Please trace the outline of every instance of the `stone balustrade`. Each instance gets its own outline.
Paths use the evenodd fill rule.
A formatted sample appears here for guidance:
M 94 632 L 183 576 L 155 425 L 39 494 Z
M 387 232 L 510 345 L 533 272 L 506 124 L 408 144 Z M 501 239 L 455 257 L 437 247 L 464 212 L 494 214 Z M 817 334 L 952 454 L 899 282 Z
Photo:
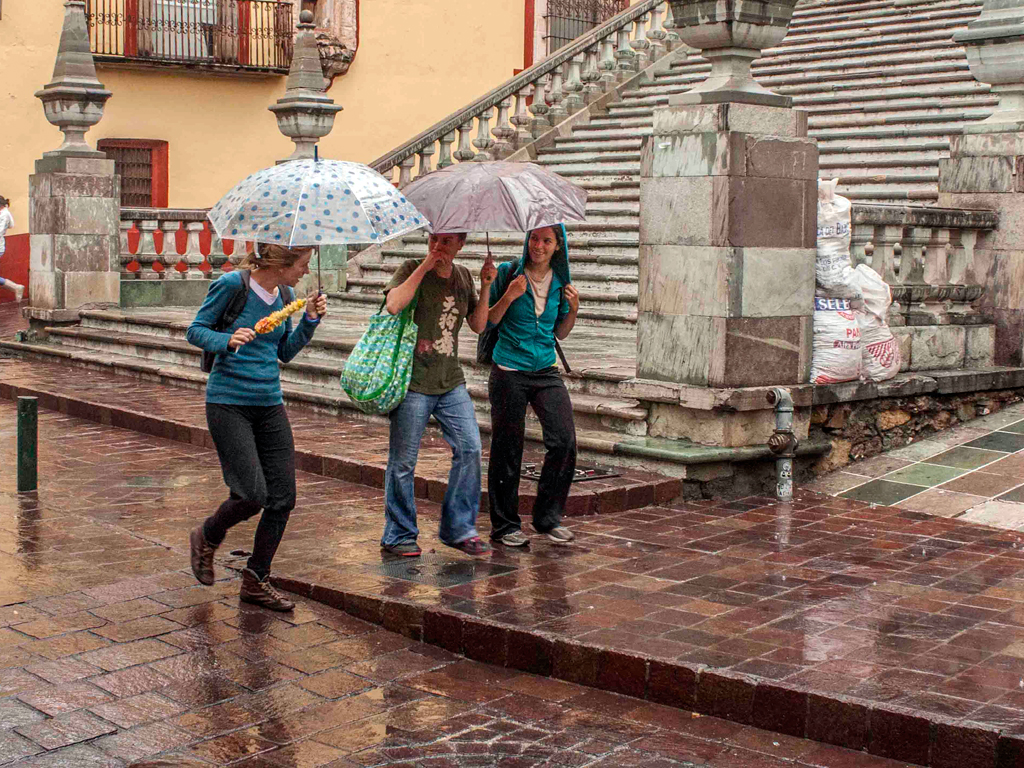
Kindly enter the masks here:
M 232 269 L 230 258 L 239 256 L 250 244 L 220 239 L 211 228 L 204 209 L 178 209 L 122 208 L 120 230 L 121 279 L 158 280 L 205 280 Z
M 852 234 L 851 257 L 855 265 L 867 264 L 882 276 L 892 289 L 893 303 L 889 319 L 891 325 L 969 325 L 983 322 L 981 316 L 973 307 L 985 294 L 984 276 L 976 271 L 975 248 L 980 232 L 995 229 L 998 225 L 998 215 L 990 211 L 914 206 L 854 204 L 852 212 Z
M 441 169 L 457 162 L 503 160 L 669 53 L 678 49 L 685 57 L 686 51 L 674 29 L 669 0 L 640 0 L 624 11 L 516 76 L 460 111 L 454 113 L 396 149 L 371 163 L 371 167 L 389 178 L 400 188 L 436 169 Z

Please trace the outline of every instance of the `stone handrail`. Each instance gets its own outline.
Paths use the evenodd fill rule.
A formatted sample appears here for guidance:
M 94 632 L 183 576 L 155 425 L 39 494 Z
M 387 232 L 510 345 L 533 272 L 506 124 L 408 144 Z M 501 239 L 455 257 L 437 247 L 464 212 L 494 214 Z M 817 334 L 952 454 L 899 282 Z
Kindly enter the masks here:
M 397 184 L 401 188 L 412 180 L 412 170 L 419 156 L 418 178 L 432 171 L 432 156 L 439 150 L 438 169 L 455 162 L 498 160 L 504 159 L 610 90 L 681 44 L 670 23 L 663 25 L 662 18 L 671 18 L 668 0 L 642 0 L 572 42 L 370 164 L 378 172 L 389 177 L 397 166 L 400 170 Z M 497 116 L 495 128 L 489 127 L 496 108 Z M 477 138 L 471 139 L 475 121 L 477 126 Z M 511 111 L 513 95 L 516 99 L 515 112 Z
M 896 325 L 972 324 L 980 321 L 980 316 L 971 306 L 984 295 L 985 287 L 975 266 L 975 247 L 979 232 L 998 227 L 998 214 L 991 211 L 954 209 L 920 206 L 853 204 L 851 256 L 854 264 L 867 263 L 891 286 L 894 301 L 889 323 Z

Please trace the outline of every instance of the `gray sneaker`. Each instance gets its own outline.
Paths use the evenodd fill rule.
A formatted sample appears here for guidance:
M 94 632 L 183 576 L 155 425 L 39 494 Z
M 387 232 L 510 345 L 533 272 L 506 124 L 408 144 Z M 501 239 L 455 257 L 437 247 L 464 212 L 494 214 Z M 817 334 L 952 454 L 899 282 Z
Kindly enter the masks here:
M 563 526 L 558 526 L 546 532 L 546 536 L 553 542 L 557 544 L 568 544 L 575 540 L 575 535 L 567 528 Z
M 500 537 L 498 540 L 501 544 L 511 547 L 522 547 L 529 544 L 529 538 L 524 535 L 520 530 L 517 530 Z

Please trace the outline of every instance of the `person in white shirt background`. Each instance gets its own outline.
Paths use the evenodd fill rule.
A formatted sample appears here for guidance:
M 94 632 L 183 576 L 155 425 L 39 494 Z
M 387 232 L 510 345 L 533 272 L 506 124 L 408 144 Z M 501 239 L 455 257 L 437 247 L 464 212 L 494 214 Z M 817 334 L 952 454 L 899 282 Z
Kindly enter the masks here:
M 0 195 L 0 258 L 2 258 L 6 250 L 6 234 L 7 230 L 13 227 L 15 223 L 12 215 L 9 209 L 9 200 Z M 16 297 L 16 301 L 21 302 L 24 292 L 24 286 L 14 282 L 14 281 L 0 277 L 0 287 L 14 291 Z

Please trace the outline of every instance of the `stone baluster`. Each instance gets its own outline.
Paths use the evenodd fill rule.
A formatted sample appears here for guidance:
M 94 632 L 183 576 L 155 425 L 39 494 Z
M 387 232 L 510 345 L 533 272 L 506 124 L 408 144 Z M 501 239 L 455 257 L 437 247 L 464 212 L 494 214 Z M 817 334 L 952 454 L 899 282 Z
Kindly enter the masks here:
M 645 69 L 649 62 L 649 56 L 650 42 L 647 37 L 647 14 L 636 17 L 633 23 L 633 37 L 629 44 L 631 49 L 636 53 L 636 69 L 639 71 Z
M 137 263 L 135 254 L 130 252 L 129 243 L 129 231 L 134 227 L 135 222 L 131 220 L 121 220 L 119 226 L 120 258 L 121 272 L 132 271 L 127 267 L 133 262 Z M 136 270 L 134 276 L 138 276 Z
M 664 26 L 666 30 L 666 35 L 665 39 L 666 47 L 669 52 L 679 51 L 681 53 L 676 58 L 680 60 L 686 60 L 691 49 L 683 43 L 678 33 L 675 28 L 674 13 L 672 9 L 671 3 L 666 3 L 665 19 Z
M 871 267 L 890 285 L 893 295 L 893 304 L 889 310 L 888 323 L 893 326 L 902 326 L 906 323 L 901 311 L 903 296 L 902 282 L 896 262 L 902 253 L 903 225 L 894 226 L 875 226 L 872 240 L 871 259 Z
M 205 259 L 201 251 L 200 237 L 204 229 L 204 222 L 186 222 L 186 251 L 183 258 L 189 267 L 187 275 L 188 279 L 201 279 L 205 276 L 199 268 Z
M 453 156 L 460 162 L 470 161 L 474 159 L 475 153 L 471 146 L 471 137 L 473 126 L 472 119 L 458 127 L 459 137 L 459 145 L 457 150 Z
M 875 228 L 873 224 L 854 224 L 852 231 L 851 244 L 851 261 L 854 267 L 864 264 L 871 266 L 871 257 L 875 250 L 873 240 Z
M 537 81 L 530 110 L 533 116 L 532 125 L 532 136 L 537 139 L 551 127 L 551 123 L 548 117 L 549 109 L 547 102 L 547 94 L 548 76 L 546 75 Z
M 948 274 L 948 263 L 951 246 L 951 234 L 949 229 L 933 229 L 929 240 L 926 249 L 923 277 L 925 282 L 931 285 L 944 285 L 949 283 Z
M 563 89 L 564 77 L 563 73 L 564 63 L 553 71 L 551 88 L 549 118 L 552 126 L 556 126 L 569 116 L 564 104 L 564 87 Z
M 483 162 L 494 159 L 489 151 L 495 144 L 494 140 L 491 136 L 490 125 L 490 120 L 493 113 L 490 107 L 481 113 L 478 117 L 478 131 L 477 136 L 472 143 L 479 151 L 474 158 L 474 161 Z
M 666 7 L 659 3 L 651 11 L 651 23 L 650 30 L 647 35 L 650 45 L 650 52 L 649 54 L 651 62 L 656 62 L 667 53 L 666 41 L 667 34 L 662 24 L 661 17 Z
M 951 233 L 950 252 L 948 275 L 951 291 L 951 300 L 948 312 L 952 324 L 971 324 L 971 317 L 977 313 L 972 304 L 983 296 L 984 286 L 972 284 L 977 282 L 974 270 L 974 252 L 978 237 L 978 230 L 959 230 Z
M 573 115 L 585 106 L 585 100 L 583 96 L 582 66 L 586 55 L 582 53 L 572 57 L 568 67 L 568 74 L 564 89 L 566 93 L 564 104 L 568 114 Z
M 605 90 L 609 90 L 614 87 L 617 80 L 616 74 L 616 60 L 615 56 L 613 35 L 610 34 L 600 41 L 601 49 L 601 54 L 599 63 L 600 79 Z
M 419 158 L 419 169 L 416 178 L 421 178 L 432 172 L 432 157 L 435 152 L 435 148 L 432 143 L 422 148 L 417 154 Z
M 584 85 L 583 92 L 585 102 L 589 104 L 594 101 L 602 94 L 603 90 L 600 85 L 601 74 L 599 68 L 599 45 L 594 45 L 589 48 L 586 53 L 586 65 L 581 76 L 582 81 Z
M 617 35 L 617 41 L 615 53 L 617 80 L 621 81 L 627 79 L 637 71 L 637 53 L 630 47 L 629 27 L 623 27 L 618 30 Z
M 184 278 L 187 271 L 187 264 L 179 253 L 177 246 L 177 235 L 181 228 L 182 222 L 178 221 L 165 220 L 161 222 L 160 228 L 163 232 L 163 245 L 162 260 L 165 266 L 172 269 L 165 271 L 163 276 L 173 278 Z
M 146 220 L 139 222 L 138 226 L 140 233 L 139 245 L 137 257 L 142 265 L 141 275 L 143 279 L 159 279 L 162 263 L 159 269 L 155 266 L 160 262 L 160 256 L 156 249 L 154 233 L 159 230 L 159 222 L 154 220 Z
M 902 243 L 902 253 L 900 267 L 900 275 L 905 299 L 904 314 L 908 325 L 933 325 L 929 318 L 926 303 L 931 292 L 929 286 L 925 284 L 924 272 L 927 247 L 931 239 L 931 229 L 927 227 L 912 226 L 906 229 Z
M 491 133 L 495 139 L 492 151 L 495 160 L 504 160 L 515 150 L 512 142 L 517 130 L 510 124 L 509 115 L 512 103 L 511 96 L 502 100 L 498 106 L 498 114 L 496 124 Z
M 451 148 L 457 136 L 454 131 L 441 137 L 439 141 L 440 147 L 440 153 L 438 165 L 438 169 L 442 169 L 450 166 L 454 164 L 452 157 L 452 152 Z
M 400 161 L 399 165 L 400 169 L 398 189 L 404 189 L 412 180 L 412 169 L 416 161 L 415 155 L 411 155 Z
M 515 148 L 520 149 L 533 141 L 531 126 L 532 120 L 527 109 L 527 104 L 531 87 L 527 85 L 516 94 L 516 110 L 510 121 L 515 127 L 513 139 Z

